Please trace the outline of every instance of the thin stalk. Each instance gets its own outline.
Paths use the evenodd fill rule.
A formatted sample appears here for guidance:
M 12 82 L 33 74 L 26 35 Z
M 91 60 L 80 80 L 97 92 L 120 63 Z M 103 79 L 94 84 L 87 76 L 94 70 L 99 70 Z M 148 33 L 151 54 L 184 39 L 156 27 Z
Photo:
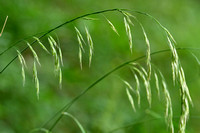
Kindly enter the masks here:
M 84 17 L 96 14 L 104 13 L 105 12 L 117 11 L 120 9 L 107 9 L 109 10 L 104 10 L 91 13 L 86 14 L 75 18 L 65 22 L 61 24 L 54 28 L 53 28 L 46 32 L 42 35 L 39 37 L 37 38 L 40 39 L 44 37 L 50 33 L 63 26 L 67 24 L 77 20 L 81 18 L 85 18 Z M 0 71 L 0 75 L 1 74 L 7 69 L 10 64 L 16 60 L 18 56 L 16 55 L 4 68 Z M 14 45 L 10 47 L 6 50 L 1 53 L 0 55 L 1 55 L 16 45 L 15 43 Z M 19 52 L 21 53 L 25 52 L 29 47 L 28 46 L 26 47 L 21 51 Z M 36 40 L 31 43 L 30 44 L 31 46 L 37 42 Z M 20 40 L 19 42 L 21 42 Z
M 78 20 L 78 19 L 93 15 L 102 13 L 107 12 L 117 11 L 121 13 L 123 11 L 130 11 L 140 14 L 147 16 L 151 18 L 157 22 L 155 23 L 158 23 L 161 27 L 162 28 L 166 31 L 168 30 L 156 19 L 152 16 L 146 13 L 134 10 L 122 9 L 114 8 L 116 9 L 109 9 L 95 12 L 86 14 L 75 18 L 65 22 L 61 24 L 56 27 L 51 29 L 43 34 L 39 37 L 37 38 L 40 39 L 44 37 L 48 34 L 65 25 L 74 21 Z M 16 60 L 18 56 L 17 55 L 3 68 L 0 72 L 1 75 L 7 68 L 10 64 Z M 3 54 L 16 45 L 24 40 L 24 39 L 21 40 L 15 43 L 11 46 L 2 52 L 0 54 L 1 55 Z M 28 46 L 21 51 L 20 52 L 22 53 L 28 49 L 29 48 Z M 36 40 L 31 43 L 30 44 L 31 46 L 37 42 Z M 28 36 L 27 38 L 29 38 Z
M 49 129 L 49 131 L 52 131 L 53 129 L 61 119 L 64 116 L 61 114 L 60 113 L 64 111 L 68 111 L 68 110 L 72 105 L 74 103 L 78 100 L 86 93 L 97 84 L 104 79 L 110 75 L 114 72 L 127 65 L 133 62 L 135 62 L 146 57 L 146 55 L 142 55 L 144 56 L 141 56 L 135 59 L 125 62 L 111 70 L 107 73 L 105 74 L 93 83 L 87 88 L 83 91 L 81 93 L 68 103 L 62 108 L 51 118 L 41 127 L 45 127 L 51 120 L 53 120 L 58 114 L 59 116 Z M 166 50 L 162 50 L 151 53 L 151 55 L 155 55 L 161 53 L 168 52 L 171 50 L 169 49 L 164 49 Z M 192 48 L 176 48 L 176 50 L 200 50 L 200 49 Z
M 167 29 L 162 25 L 161 24 L 159 21 L 152 16 L 146 13 L 134 10 L 122 9 L 114 8 L 116 9 L 109 9 L 95 12 L 86 14 L 75 18 L 65 22 L 61 24 L 54 28 L 53 28 L 46 32 L 39 33 L 39 34 L 42 34 L 38 39 L 40 39 L 44 37 L 48 34 L 65 25 L 72 22 L 85 17 L 93 15 L 102 13 L 107 12 L 117 11 L 121 13 L 123 11 L 130 11 L 140 14 L 145 15 L 151 18 L 157 22 L 155 23 L 157 23 L 165 30 Z M 18 41 L 11 46 L 7 48 L 7 49 L 0 53 L 0 57 L 2 55 L 10 49 L 15 46 L 19 43 L 26 39 L 30 38 L 28 37 L 26 38 L 25 38 L 21 40 Z M 1 74 L 6 70 L 9 65 L 17 59 L 17 54 L 4 68 L 0 71 L 0 75 Z M 28 46 L 21 51 L 20 52 L 22 53 L 28 49 Z M 31 46 L 37 42 L 36 40 L 31 43 L 30 44 Z M 36 33 L 35 35 L 37 35 Z M 43 34 L 42 33 L 45 33 Z
M 8 16 L 7 16 L 5 20 L 4 24 L 1 31 L 0 36 L 1 38 L 2 35 L 7 22 Z
M 28 39 L 33 38 L 31 37 L 35 36 L 46 33 L 47 31 L 43 32 L 37 33 L 36 34 L 25 37 L 22 39 L 15 42 L 11 44 L 10 45 L 9 47 L 0 53 L 0 57 L 2 55 L 15 46 L 20 43 L 23 42 Z

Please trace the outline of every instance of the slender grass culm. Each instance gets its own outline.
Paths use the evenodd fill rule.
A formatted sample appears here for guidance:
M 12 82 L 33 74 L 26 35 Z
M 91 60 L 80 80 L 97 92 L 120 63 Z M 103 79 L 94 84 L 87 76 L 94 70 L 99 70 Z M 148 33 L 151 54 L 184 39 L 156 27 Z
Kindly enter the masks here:
M 8 18 L 8 16 L 6 16 L 6 18 L 2 28 L 0 34 L 0 38 L 2 35 L 7 22 Z
M 158 98 L 161 99 L 161 95 L 165 101 L 165 121 L 168 128 L 171 133 L 175 133 L 175 128 L 173 120 L 173 104 L 172 97 L 169 90 L 167 82 L 162 71 L 157 69 L 152 66 L 152 61 L 151 59 L 153 55 L 157 55 L 166 52 L 170 52 L 172 57 L 170 62 L 171 66 L 172 77 L 174 86 L 179 86 L 181 101 L 180 105 L 181 107 L 181 112 L 179 120 L 178 132 L 185 133 L 186 129 L 187 122 L 189 118 L 190 110 L 190 105 L 193 105 L 192 99 L 190 95 L 189 89 L 186 82 L 184 70 L 179 57 L 178 50 L 191 50 L 188 48 L 176 48 L 176 42 L 174 38 L 167 28 L 162 25 L 159 21 L 149 14 L 138 11 L 134 11 L 125 9 L 110 9 L 91 13 L 80 16 L 65 22 L 58 26 L 40 34 L 40 36 L 36 35 L 23 39 L 27 45 L 21 51 L 17 50 L 17 54 L 1 71 L 2 74 L 12 63 L 18 57 L 21 65 L 22 77 L 24 86 L 26 79 L 25 72 L 27 67 L 26 60 L 23 54 L 29 48 L 33 55 L 33 77 L 36 90 L 37 97 L 39 101 L 40 87 L 39 85 L 43 83 L 39 81 L 40 77 L 38 75 L 37 67 L 39 67 L 43 64 L 40 61 L 39 53 L 37 53 L 33 45 L 37 43 L 43 50 L 43 51 L 53 56 L 54 68 L 55 75 L 58 76 L 60 89 L 61 88 L 63 75 L 62 71 L 62 67 L 64 66 L 62 51 L 62 44 L 59 44 L 59 41 L 54 39 L 51 33 L 67 24 L 70 24 L 77 20 L 95 15 L 103 15 L 105 20 L 109 26 L 119 37 L 121 36 L 119 31 L 112 22 L 112 20 L 107 18 L 104 13 L 113 12 L 120 15 L 119 16 L 123 22 L 124 28 L 128 42 L 127 46 L 130 50 L 131 55 L 134 55 L 134 45 L 138 45 L 133 41 L 136 39 L 132 31 L 135 22 L 139 25 L 142 32 L 146 54 L 145 55 L 123 63 L 115 67 L 108 72 L 103 75 L 69 102 L 39 128 L 34 129 L 30 132 L 44 132 L 48 133 L 53 132 L 53 130 L 60 121 L 64 115 L 72 119 L 77 125 L 82 133 L 86 133 L 87 131 L 83 124 L 73 115 L 68 111 L 70 107 L 90 90 L 96 85 L 113 73 L 124 67 L 130 68 L 133 81 L 134 79 L 134 86 L 130 82 L 123 79 L 121 80 L 124 85 L 124 90 L 127 96 L 127 100 L 129 101 L 134 113 L 137 112 L 137 108 L 140 108 L 143 100 L 141 94 L 144 92 L 142 87 L 144 86 L 149 107 L 150 109 L 152 106 L 152 93 L 154 88 L 157 93 Z M 76 24 L 74 27 L 74 31 L 76 35 L 78 50 L 78 55 L 80 66 L 80 68 L 83 72 L 84 68 L 83 57 L 88 51 L 88 57 L 89 67 L 92 67 L 92 61 L 95 56 L 94 50 L 96 45 L 91 33 L 88 25 L 83 26 L 84 31 L 79 30 L 78 26 Z M 164 31 L 166 39 L 169 49 L 157 51 L 158 52 L 151 52 L 151 44 L 144 26 L 136 16 L 136 14 L 143 15 L 151 19 Z M 22 42 L 23 41 L 19 41 L 15 43 L 10 47 L 2 52 L 0 55 L 5 54 L 10 49 Z M 144 66 L 138 61 L 145 58 L 145 64 Z M 152 87 L 151 79 L 155 79 L 155 87 Z M 48 40 L 48 43 L 43 43 L 42 39 Z M 30 38 L 34 39 L 32 42 L 28 41 Z M 6 23 L 7 19 L 6 17 L 5 23 Z M 5 27 L 4 23 L 3 29 Z M 195 59 L 199 59 L 195 57 Z

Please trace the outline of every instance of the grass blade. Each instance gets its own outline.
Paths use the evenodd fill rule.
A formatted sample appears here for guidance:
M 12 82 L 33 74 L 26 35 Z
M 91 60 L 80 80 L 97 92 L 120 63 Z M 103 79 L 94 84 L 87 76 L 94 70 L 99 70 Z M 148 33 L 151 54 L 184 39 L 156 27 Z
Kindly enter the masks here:
M 48 130 L 44 128 L 37 128 L 32 130 L 31 129 L 30 133 L 38 132 L 41 131 L 39 132 L 49 133 L 53 133 Z
M 200 61 L 196 55 L 194 53 L 190 52 L 191 54 L 195 59 L 199 66 L 200 66 Z
M 62 114 L 68 116 L 74 120 L 80 129 L 82 133 L 86 133 L 85 129 L 83 127 L 79 121 L 72 115 L 67 112 L 63 112 Z
M 8 17 L 7 15 L 3 26 L 0 34 L 0 38 L 2 35 L 7 22 Z

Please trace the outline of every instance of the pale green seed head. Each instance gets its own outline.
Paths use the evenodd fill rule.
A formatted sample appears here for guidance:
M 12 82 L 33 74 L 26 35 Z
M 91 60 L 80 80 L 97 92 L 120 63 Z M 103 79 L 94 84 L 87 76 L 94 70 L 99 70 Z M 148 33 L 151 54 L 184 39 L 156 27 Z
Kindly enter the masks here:
M 132 97 L 128 88 L 126 88 L 126 92 L 129 100 L 131 104 L 133 111 L 136 112 L 136 107 L 135 109 L 134 101 Z
M 131 30 L 126 18 L 125 16 L 124 18 L 124 22 L 127 36 L 128 36 L 129 41 L 129 45 L 131 53 L 132 53 L 132 45 L 133 47 L 132 39 Z
M 42 48 L 48 53 L 50 52 L 47 50 L 47 49 L 42 43 L 39 39 L 40 38 L 34 37 L 33 37 L 36 41 L 37 39 L 37 41 Z
M 30 44 L 27 42 L 27 44 L 32 52 L 35 60 L 36 60 L 39 65 L 41 65 L 38 57 L 37 54 Z

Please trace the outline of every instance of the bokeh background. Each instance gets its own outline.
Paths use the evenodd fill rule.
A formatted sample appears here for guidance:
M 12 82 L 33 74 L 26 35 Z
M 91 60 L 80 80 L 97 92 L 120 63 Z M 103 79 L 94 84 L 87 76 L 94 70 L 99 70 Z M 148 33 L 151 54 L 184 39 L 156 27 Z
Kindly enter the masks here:
M 35 128 L 40 127 L 62 107 L 105 73 L 124 62 L 140 56 L 145 55 L 146 46 L 142 32 L 139 26 L 135 21 L 135 27 L 131 27 L 133 38 L 133 54 L 130 54 L 129 46 L 123 22 L 123 16 L 117 12 L 103 13 L 116 27 L 120 35 L 119 37 L 114 33 L 102 15 L 98 15 L 90 16 L 96 20 L 89 20 L 81 19 L 70 24 L 66 25 L 55 31 L 51 35 L 59 38 L 63 54 L 64 61 L 63 74 L 63 87 L 59 90 L 58 79 L 54 73 L 54 68 L 53 59 L 50 55 L 45 53 L 38 45 L 34 45 L 34 48 L 37 52 L 41 62 L 41 67 L 38 66 L 38 77 L 40 81 L 40 99 L 37 101 L 36 91 L 33 81 L 32 72 L 33 60 L 31 51 L 28 50 L 23 54 L 28 65 L 26 72 L 26 85 L 22 87 L 21 66 L 18 60 L 14 61 L 0 76 L 0 133 L 26 133 Z M 11 0 L 0 0 L 0 27 L 2 27 L 6 16 L 9 16 L 7 24 L 3 34 L 0 38 L 0 51 L 3 51 L 17 41 L 41 32 L 46 31 L 64 22 L 73 18 L 84 14 L 111 8 L 124 8 L 146 12 L 158 19 L 161 23 L 167 27 L 177 41 L 177 47 L 190 47 L 199 48 L 200 41 L 199 37 L 200 33 L 200 4 L 198 0 L 138 0 L 103 0 L 99 1 L 89 0 Z M 140 109 L 136 105 L 137 112 L 133 111 L 126 95 L 125 87 L 120 78 L 127 80 L 134 86 L 133 75 L 127 66 L 111 75 L 99 83 L 94 87 L 70 108 L 69 113 L 75 116 L 89 133 L 102 133 L 112 131 L 118 133 L 161 133 L 169 132 L 166 126 L 164 118 L 165 104 L 161 94 L 161 100 L 157 98 L 153 77 L 152 80 L 152 107 L 148 108 L 144 86 L 141 89 L 142 100 Z M 194 104 L 191 108 L 190 118 L 187 125 L 187 132 L 196 133 L 200 131 L 199 123 L 200 119 L 199 89 L 200 83 L 199 79 L 200 67 L 198 63 L 191 53 L 186 51 L 179 51 L 180 57 L 186 76 Z M 152 56 L 152 61 L 163 73 L 166 79 L 173 103 L 175 131 L 178 131 L 179 118 L 181 105 L 178 86 L 173 87 L 170 61 L 172 56 L 168 53 Z M 168 48 L 165 34 L 150 18 L 137 14 L 133 13 L 141 22 L 144 26 L 151 44 L 151 51 L 156 51 Z M 78 56 L 78 44 L 75 31 L 74 26 L 78 27 L 85 38 L 84 28 L 86 25 L 89 29 L 94 43 L 94 56 L 92 62 L 91 68 L 88 67 L 88 55 L 86 52 L 83 57 L 83 70 L 80 70 Z M 77 133 L 81 131 L 73 120 L 65 116 L 56 126 L 52 131 L 58 133 Z M 16 54 L 16 49 L 23 49 L 27 44 L 23 41 L 4 54 L 0 56 L 0 68 L 2 69 Z M 47 38 L 40 40 L 48 47 Z M 198 50 L 194 50 L 193 53 L 198 57 L 200 56 Z M 145 59 L 138 61 L 145 66 Z M 32 42 L 31 38 L 26 41 Z

